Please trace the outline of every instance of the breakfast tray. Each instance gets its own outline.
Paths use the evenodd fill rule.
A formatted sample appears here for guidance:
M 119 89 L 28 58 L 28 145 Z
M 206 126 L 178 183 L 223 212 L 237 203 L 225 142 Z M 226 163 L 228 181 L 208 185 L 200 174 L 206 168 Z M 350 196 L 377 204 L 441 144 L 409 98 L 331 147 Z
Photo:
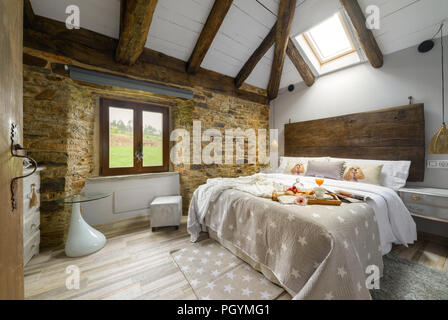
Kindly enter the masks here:
M 310 205 L 320 205 L 339 206 L 343 203 L 342 202 L 335 193 L 327 193 L 327 194 L 332 196 L 333 199 L 310 199 L 306 194 L 302 193 L 282 192 L 276 193 L 278 192 L 274 191 L 272 196 L 272 200 L 274 201 L 278 201 L 278 197 L 283 196 L 303 196 L 307 197 L 308 201 L 307 203 Z
M 325 199 L 321 200 L 317 199 L 308 199 L 308 204 L 311 205 L 324 205 L 339 206 L 343 203 L 342 202 L 338 197 L 337 195 L 332 193 L 327 193 L 333 197 L 333 199 Z

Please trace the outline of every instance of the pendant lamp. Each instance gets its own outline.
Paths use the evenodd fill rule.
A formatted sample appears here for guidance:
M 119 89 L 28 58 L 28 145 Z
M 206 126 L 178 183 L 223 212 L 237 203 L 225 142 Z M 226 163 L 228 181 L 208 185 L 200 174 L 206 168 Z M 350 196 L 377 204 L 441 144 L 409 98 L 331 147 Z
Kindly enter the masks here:
M 445 117 L 445 90 L 444 67 L 444 57 L 443 34 L 443 30 L 444 24 L 442 23 L 439 30 L 436 35 L 440 32 L 441 36 L 441 46 L 442 66 L 441 65 L 442 76 L 442 125 L 441 129 L 437 132 L 431 141 L 429 147 L 428 154 L 448 154 L 448 130 L 446 126 Z M 434 47 L 434 43 L 433 39 L 424 42 L 419 46 L 418 50 L 423 53 L 430 51 Z

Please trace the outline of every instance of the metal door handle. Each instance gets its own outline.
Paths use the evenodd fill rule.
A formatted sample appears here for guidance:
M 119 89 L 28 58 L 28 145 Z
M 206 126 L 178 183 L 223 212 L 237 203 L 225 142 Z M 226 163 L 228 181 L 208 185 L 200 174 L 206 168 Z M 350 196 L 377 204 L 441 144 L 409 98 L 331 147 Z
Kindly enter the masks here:
M 17 204 L 16 195 L 18 180 L 28 177 L 35 173 L 37 169 L 37 162 L 33 159 L 27 156 L 25 148 L 16 142 L 17 136 L 17 125 L 13 123 L 11 126 L 11 156 L 15 157 L 29 160 L 33 167 L 32 172 L 28 174 L 13 178 L 10 185 L 11 193 L 12 211 L 14 212 L 17 208 Z M 24 151 L 24 155 L 19 154 L 20 151 Z
M 142 151 L 136 151 L 136 156 L 139 162 L 141 162 L 143 159 L 144 155 Z

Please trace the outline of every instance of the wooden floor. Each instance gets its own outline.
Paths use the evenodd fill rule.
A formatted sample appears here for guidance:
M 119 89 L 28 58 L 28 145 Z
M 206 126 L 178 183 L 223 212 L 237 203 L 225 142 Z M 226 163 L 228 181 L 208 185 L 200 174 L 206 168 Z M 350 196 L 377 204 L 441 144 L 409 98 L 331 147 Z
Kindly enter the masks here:
M 171 260 L 170 252 L 188 245 L 189 240 L 184 219 L 179 231 L 169 229 L 155 233 L 151 232 L 147 225 L 138 224 L 124 234 L 117 233 L 113 228 L 104 230 L 108 239 L 106 246 L 100 251 L 89 256 L 80 258 L 69 258 L 65 256 L 63 249 L 44 252 L 32 259 L 25 269 L 25 298 L 30 299 L 196 299 L 195 295 L 182 274 Z M 424 239 L 409 248 L 398 246 L 393 249 L 394 253 L 402 257 L 425 264 L 440 270 L 448 271 L 448 243 Z M 80 270 L 80 290 L 67 290 L 66 285 L 66 267 L 76 265 Z M 289 294 L 284 294 L 279 299 L 290 299 Z
M 406 259 L 423 264 L 438 270 L 448 272 L 448 239 L 436 236 L 425 234 L 419 234 L 419 241 L 407 248 L 403 246 L 394 246 L 392 253 Z
M 183 275 L 171 259 L 170 252 L 184 247 L 190 243 L 186 228 L 186 218 L 184 217 L 179 230 L 169 229 L 154 233 L 150 232 L 149 223 L 135 225 L 132 230 L 127 229 L 126 234 L 117 233 L 113 227 L 100 228 L 108 239 L 106 246 L 98 252 L 82 258 L 69 258 L 65 256 L 63 249 L 42 252 L 39 256 L 34 257 L 25 268 L 25 299 L 49 299 L 53 300 L 68 299 L 160 299 L 168 300 L 197 299 Z M 66 267 L 76 265 L 80 270 L 80 290 L 67 290 L 66 285 L 67 274 Z M 290 299 L 289 294 L 284 294 L 278 299 Z

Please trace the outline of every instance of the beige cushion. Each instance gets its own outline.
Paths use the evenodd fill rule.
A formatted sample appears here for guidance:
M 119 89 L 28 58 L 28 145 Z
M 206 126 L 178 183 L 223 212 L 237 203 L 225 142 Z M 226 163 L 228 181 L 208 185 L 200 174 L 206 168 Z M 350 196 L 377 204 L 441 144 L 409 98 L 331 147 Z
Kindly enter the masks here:
M 344 180 L 349 181 L 360 182 L 369 184 L 380 185 L 381 183 L 381 173 L 383 165 L 364 164 L 358 163 L 346 163 L 343 178 Z

